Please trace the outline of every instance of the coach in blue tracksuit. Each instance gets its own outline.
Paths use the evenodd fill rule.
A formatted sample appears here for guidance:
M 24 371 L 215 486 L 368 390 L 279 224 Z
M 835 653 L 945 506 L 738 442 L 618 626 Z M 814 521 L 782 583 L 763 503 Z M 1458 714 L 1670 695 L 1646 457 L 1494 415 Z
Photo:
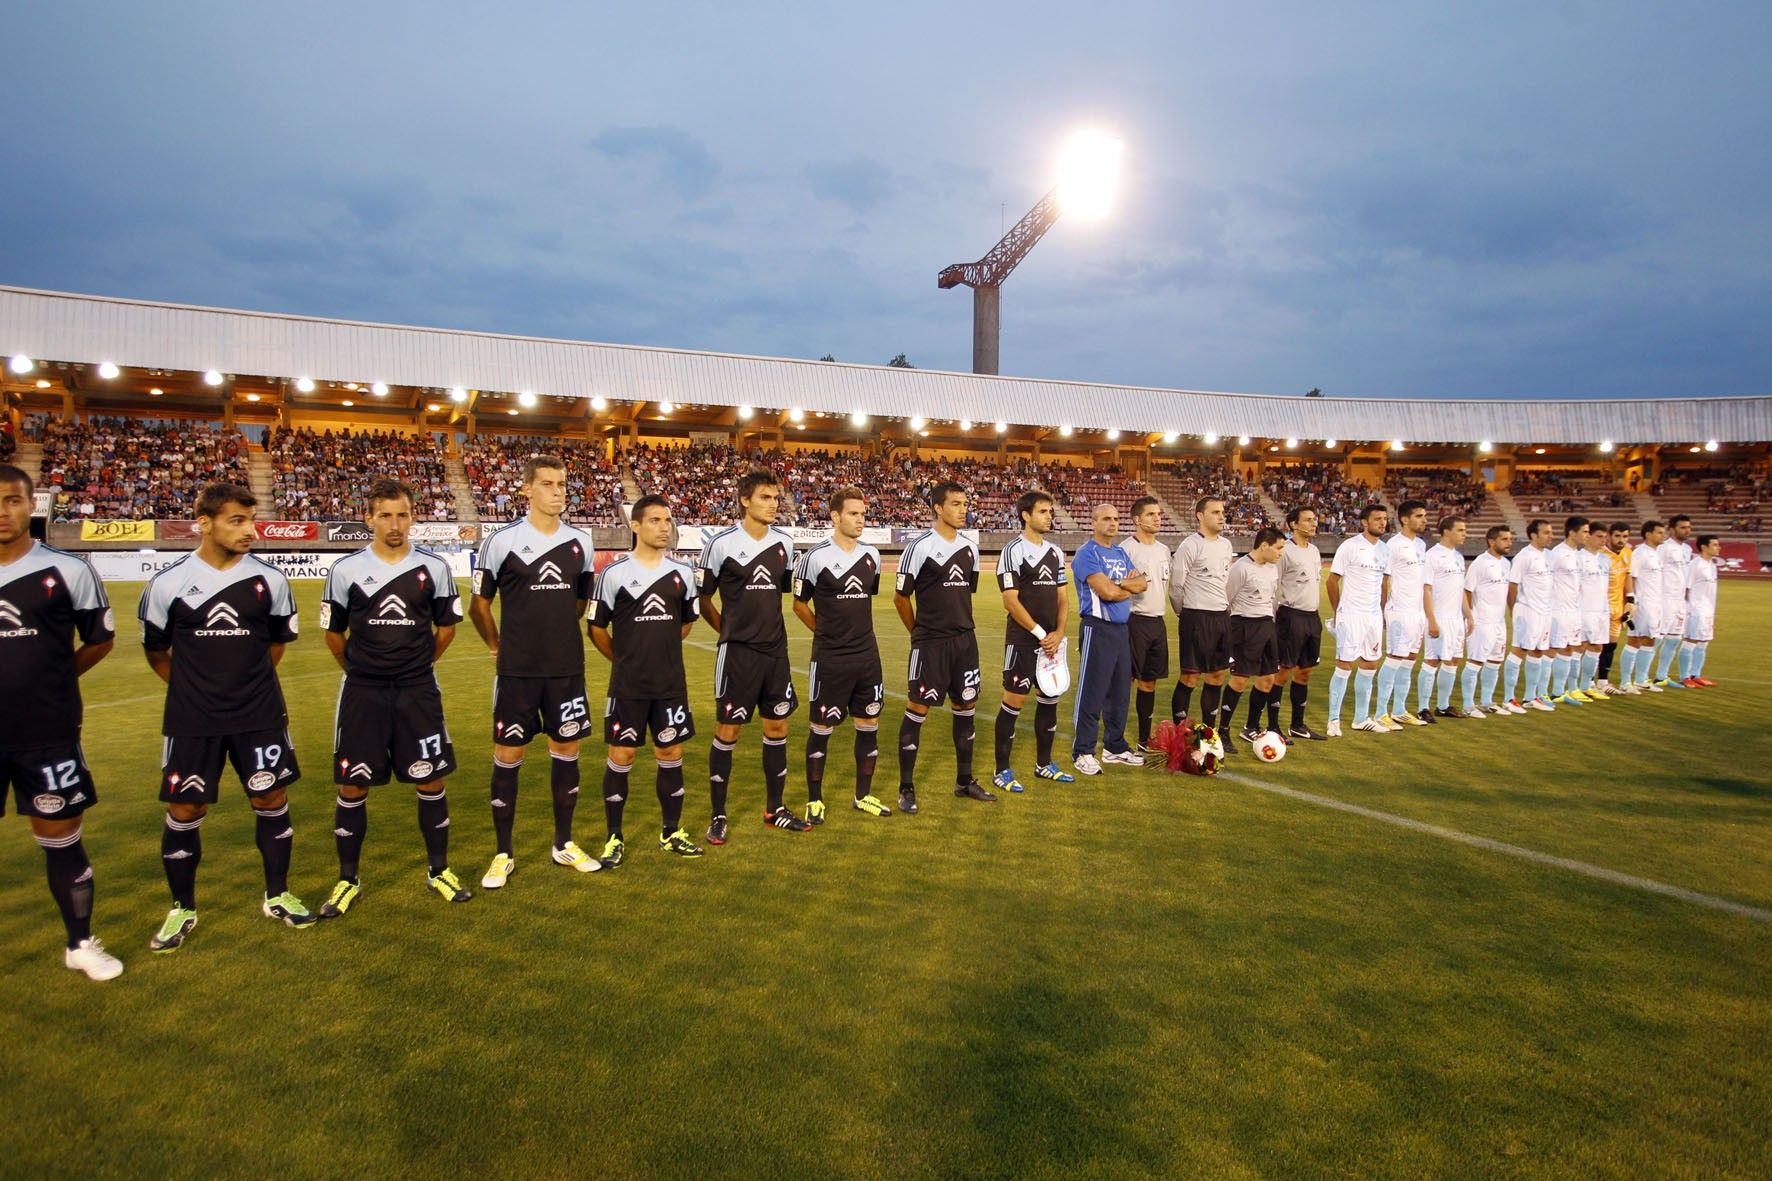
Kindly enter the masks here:
M 1130 750 L 1124 736 L 1131 683 L 1131 659 L 1129 635 L 1130 599 L 1146 590 L 1146 579 L 1118 543 L 1118 510 L 1104 503 L 1095 508 L 1092 517 L 1093 538 L 1077 550 L 1071 568 L 1079 599 L 1081 626 L 1080 682 L 1075 693 L 1073 755 L 1075 769 L 1082 775 L 1100 775 L 1101 763 L 1140 766 L 1143 760 Z M 1101 761 L 1094 756 L 1098 725 L 1106 714 Z

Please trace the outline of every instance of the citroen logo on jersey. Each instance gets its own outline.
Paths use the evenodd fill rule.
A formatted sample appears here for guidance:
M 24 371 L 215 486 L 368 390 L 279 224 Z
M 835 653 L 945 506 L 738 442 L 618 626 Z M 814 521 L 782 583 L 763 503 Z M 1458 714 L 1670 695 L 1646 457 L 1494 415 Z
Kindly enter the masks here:
M 776 584 L 774 575 L 767 567 L 760 565 L 753 569 L 748 580 L 747 589 L 775 589 Z
M 396 595 L 390 594 L 383 599 L 377 612 L 378 616 L 385 617 L 391 615 L 405 616 L 406 612 L 404 602 Z
M 366 622 L 374 625 L 411 627 L 417 625 L 415 620 L 408 617 L 406 603 L 395 593 L 389 593 L 381 601 L 374 616 Z
M 969 578 L 961 563 L 954 562 L 947 569 L 944 585 L 951 586 L 960 586 L 969 584 Z
M 346 778 L 359 778 L 367 781 L 373 779 L 373 771 L 366 763 L 358 762 L 348 768 Z
M 530 590 L 549 590 L 566 589 L 568 585 L 561 567 L 550 559 L 543 563 L 536 571 L 537 582 L 530 585 Z
M 664 598 L 657 591 L 649 594 L 640 603 L 640 612 L 635 616 L 636 622 L 649 621 L 666 621 L 674 618 Z
M 204 626 L 194 630 L 194 635 L 206 637 L 229 637 L 250 635 L 250 631 L 241 625 L 236 609 L 232 605 L 225 602 L 218 602 L 211 607 L 206 618 Z
M 862 579 L 857 575 L 851 574 L 844 582 L 843 589 L 846 594 L 865 595 L 866 587 Z
M 22 615 L 18 608 L 9 601 L 0 600 L 0 635 L 10 638 L 34 636 L 38 634 L 38 629 L 25 627 Z

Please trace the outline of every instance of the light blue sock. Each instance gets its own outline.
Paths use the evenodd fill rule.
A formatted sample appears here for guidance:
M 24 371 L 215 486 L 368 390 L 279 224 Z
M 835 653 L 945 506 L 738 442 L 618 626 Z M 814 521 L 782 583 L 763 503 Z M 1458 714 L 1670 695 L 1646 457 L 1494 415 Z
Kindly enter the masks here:
M 1508 700 L 1519 700 L 1517 689 L 1523 662 L 1521 658 L 1510 653 L 1504 661 L 1502 683 L 1502 696 Z
M 1329 686 L 1327 711 L 1329 720 L 1339 722 L 1342 708 L 1351 675 L 1350 670 L 1337 668 L 1332 675 Z
M 1688 642 L 1682 644 L 1679 653 L 1677 666 L 1679 679 L 1683 681 L 1693 675 L 1690 670 L 1696 646 Z
M 1640 649 L 1627 644 L 1617 651 L 1620 668 L 1621 684 L 1627 686 L 1636 684 L 1636 675 L 1639 662 L 1637 658 Z
M 1357 724 L 1368 719 L 1370 715 L 1372 689 L 1375 671 L 1359 667 L 1355 672 L 1354 683 L 1354 723 Z
M 1636 648 L 1636 683 L 1640 685 L 1647 685 L 1651 681 L 1656 653 L 1653 645 Z
M 1538 697 L 1547 699 L 1551 697 L 1550 689 L 1555 665 L 1555 659 L 1548 655 L 1539 657 L 1539 671 L 1537 683 Z
M 1388 712 L 1396 716 L 1409 715 L 1409 695 L 1413 679 L 1411 665 L 1405 661 L 1397 669 L 1397 673 L 1393 686 L 1393 700 L 1392 707 Z
M 1690 676 L 1701 678 L 1708 651 L 1708 641 L 1695 645 Z
M 1656 680 L 1667 680 L 1671 672 L 1674 658 L 1680 643 L 1679 639 L 1675 637 L 1664 637 L 1660 642 L 1660 648 L 1658 666 L 1656 676 Z
M 1418 711 L 1429 711 L 1435 707 L 1436 683 L 1440 672 L 1439 668 L 1430 666 L 1424 662 L 1419 668 L 1416 679 L 1418 707 Z
M 1501 673 L 1501 666 L 1493 663 L 1485 663 L 1480 668 L 1479 700 L 1492 709 L 1499 703 L 1496 693 Z
M 1549 660 L 1541 655 L 1528 656 L 1526 663 L 1526 701 L 1535 700 L 1544 696 L 1549 672 Z
M 1589 651 L 1582 654 L 1580 687 L 1584 692 L 1593 688 L 1597 674 L 1600 656 L 1598 652 Z
M 1573 687 L 1572 678 L 1577 663 L 1574 657 L 1567 654 L 1562 654 L 1555 657 L 1553 676 L 1553 690 L 1551 695 L 1555 697 L 1564 695 Z
M 1477 694 L 1479 677 L 1489 666 L 1467 661 L 1462 671 L 1462 697 L 1465 709 L 1469 710 L 1478 706 L 1481 700 Z
M 1458 679 L 1458 671 L 1450 662 L 1441 665 L 1438 675 L 1437 707 L 1441 710 L 1450 710 L 1454 687 Z
M 1567 673 L 1567 667 L 1565 659 L 1562 655 L 1553 655 L 1546 658 L 1550 666 L 1550 671 L 1547 680 L 1545 695 L 1553 699 L 1562 694 Z
M 1377 671 L 1377 710 L 1380 715 L 1389 713 L 1392 691 L 1398 671 L 1387 657 Z M 1355 721 L 1363 720 L 1357 708 Z

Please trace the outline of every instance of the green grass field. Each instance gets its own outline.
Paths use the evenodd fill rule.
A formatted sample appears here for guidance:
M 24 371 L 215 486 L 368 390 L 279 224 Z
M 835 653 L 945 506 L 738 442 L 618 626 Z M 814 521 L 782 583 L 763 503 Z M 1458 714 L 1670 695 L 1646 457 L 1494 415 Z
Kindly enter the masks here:
M 550 865 L 545 759 L 531 758 L 518 811 L 518 875 L 498 894 L 476 890 L 492 846 L 487 796 L 491 662 L 467 627 L 440 669 L 463 772 L 452 779 L 454 865 L 479 896 L 455 908 L 426 893 L 411 790 L 391 785 L 373 795 L 361 901 L 345 919 L 297 933 L 259 916 L 260 869 L 245 799 L 227 793 L 205 828 L 199 928 L 176 955 L 151 956 L 145 943 L 166 909 L 156 791 L 161 693 L 126 622 L 117 652 L 87 677 L 86 748 L 103 794 L 86 827 L 98 878 L 97 931 L 129 963 L 123 978 L 99 986 L 60 967 L 61 930 L 24 822 L 8 819 L 0 846 L 0 1073 L 7 1098 L 0 1175 L 25 1176 L 1274 1176 L 1772 1176 L 1772 923 L 1261 789 L 1272 784 L 1761 908 L 1772 908 L 1771 587 L 1725 583 L 1710 674 L 1722 687 L 1297 747 L 1280 765 L 1238 759 L 1215 781 L 1129 769 L 984 805 L 953 800 L 946 722 L 926 727 L 923 814 L 874 820 L 840 807 L 823 829 L 800 837 L 764 828 L 755 728 L 738 753 L 733 843 L 691 863 L 656 854 L 649 755 L 634 777 L 626 866 L 586 877 Z M 336 876 L 327 767 L 337 673 L 313 626 L 319 583 L 296 583 L 307 629 L 281 666 L 306 779 L 291 793 L 297 832 L 292 886 L 316 908 Z M 689 828 L 704 828 L 712 632 L 690 649 L 691 688 L 704 730 L 688 753 Z M 978 598 L 987 694 L 977 722 L 980 779 L 988 777 L 1002 611 L 989 593 Z M 580 842 L 601 841 L 600 745 L 587 745 Z M 891 690 L 900 690 L 906 640 L 886 600 L 877 611 Z M 846 732 L 833 741 L 828 795 L 842 804 L 852 768 Z M 892 795 L 897 708 L 887 709 L 879 795 Z M 804 710 L 795 716 L 790 801 L 800 800 Z M 118 618 L 131 620 L 140 586 L 114 585 Z M 792 657 L 803 669 L 810 642 L 790 619 Z M 1024 724 L 1017 766 L 1032 768 L 1032 729 Z M 593 696 L 607 675 L 591 652 Z

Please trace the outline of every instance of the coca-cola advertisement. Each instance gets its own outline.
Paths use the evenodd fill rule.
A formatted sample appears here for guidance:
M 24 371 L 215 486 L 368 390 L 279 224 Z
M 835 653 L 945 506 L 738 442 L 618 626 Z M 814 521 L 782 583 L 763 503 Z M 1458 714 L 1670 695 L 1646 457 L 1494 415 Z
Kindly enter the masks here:
M 259 538 L 266 541 L 285 542 L 313 541 L 319 538 L 319 526 L 317 522 L 299 521 L 261 521 L 255 524 Z

